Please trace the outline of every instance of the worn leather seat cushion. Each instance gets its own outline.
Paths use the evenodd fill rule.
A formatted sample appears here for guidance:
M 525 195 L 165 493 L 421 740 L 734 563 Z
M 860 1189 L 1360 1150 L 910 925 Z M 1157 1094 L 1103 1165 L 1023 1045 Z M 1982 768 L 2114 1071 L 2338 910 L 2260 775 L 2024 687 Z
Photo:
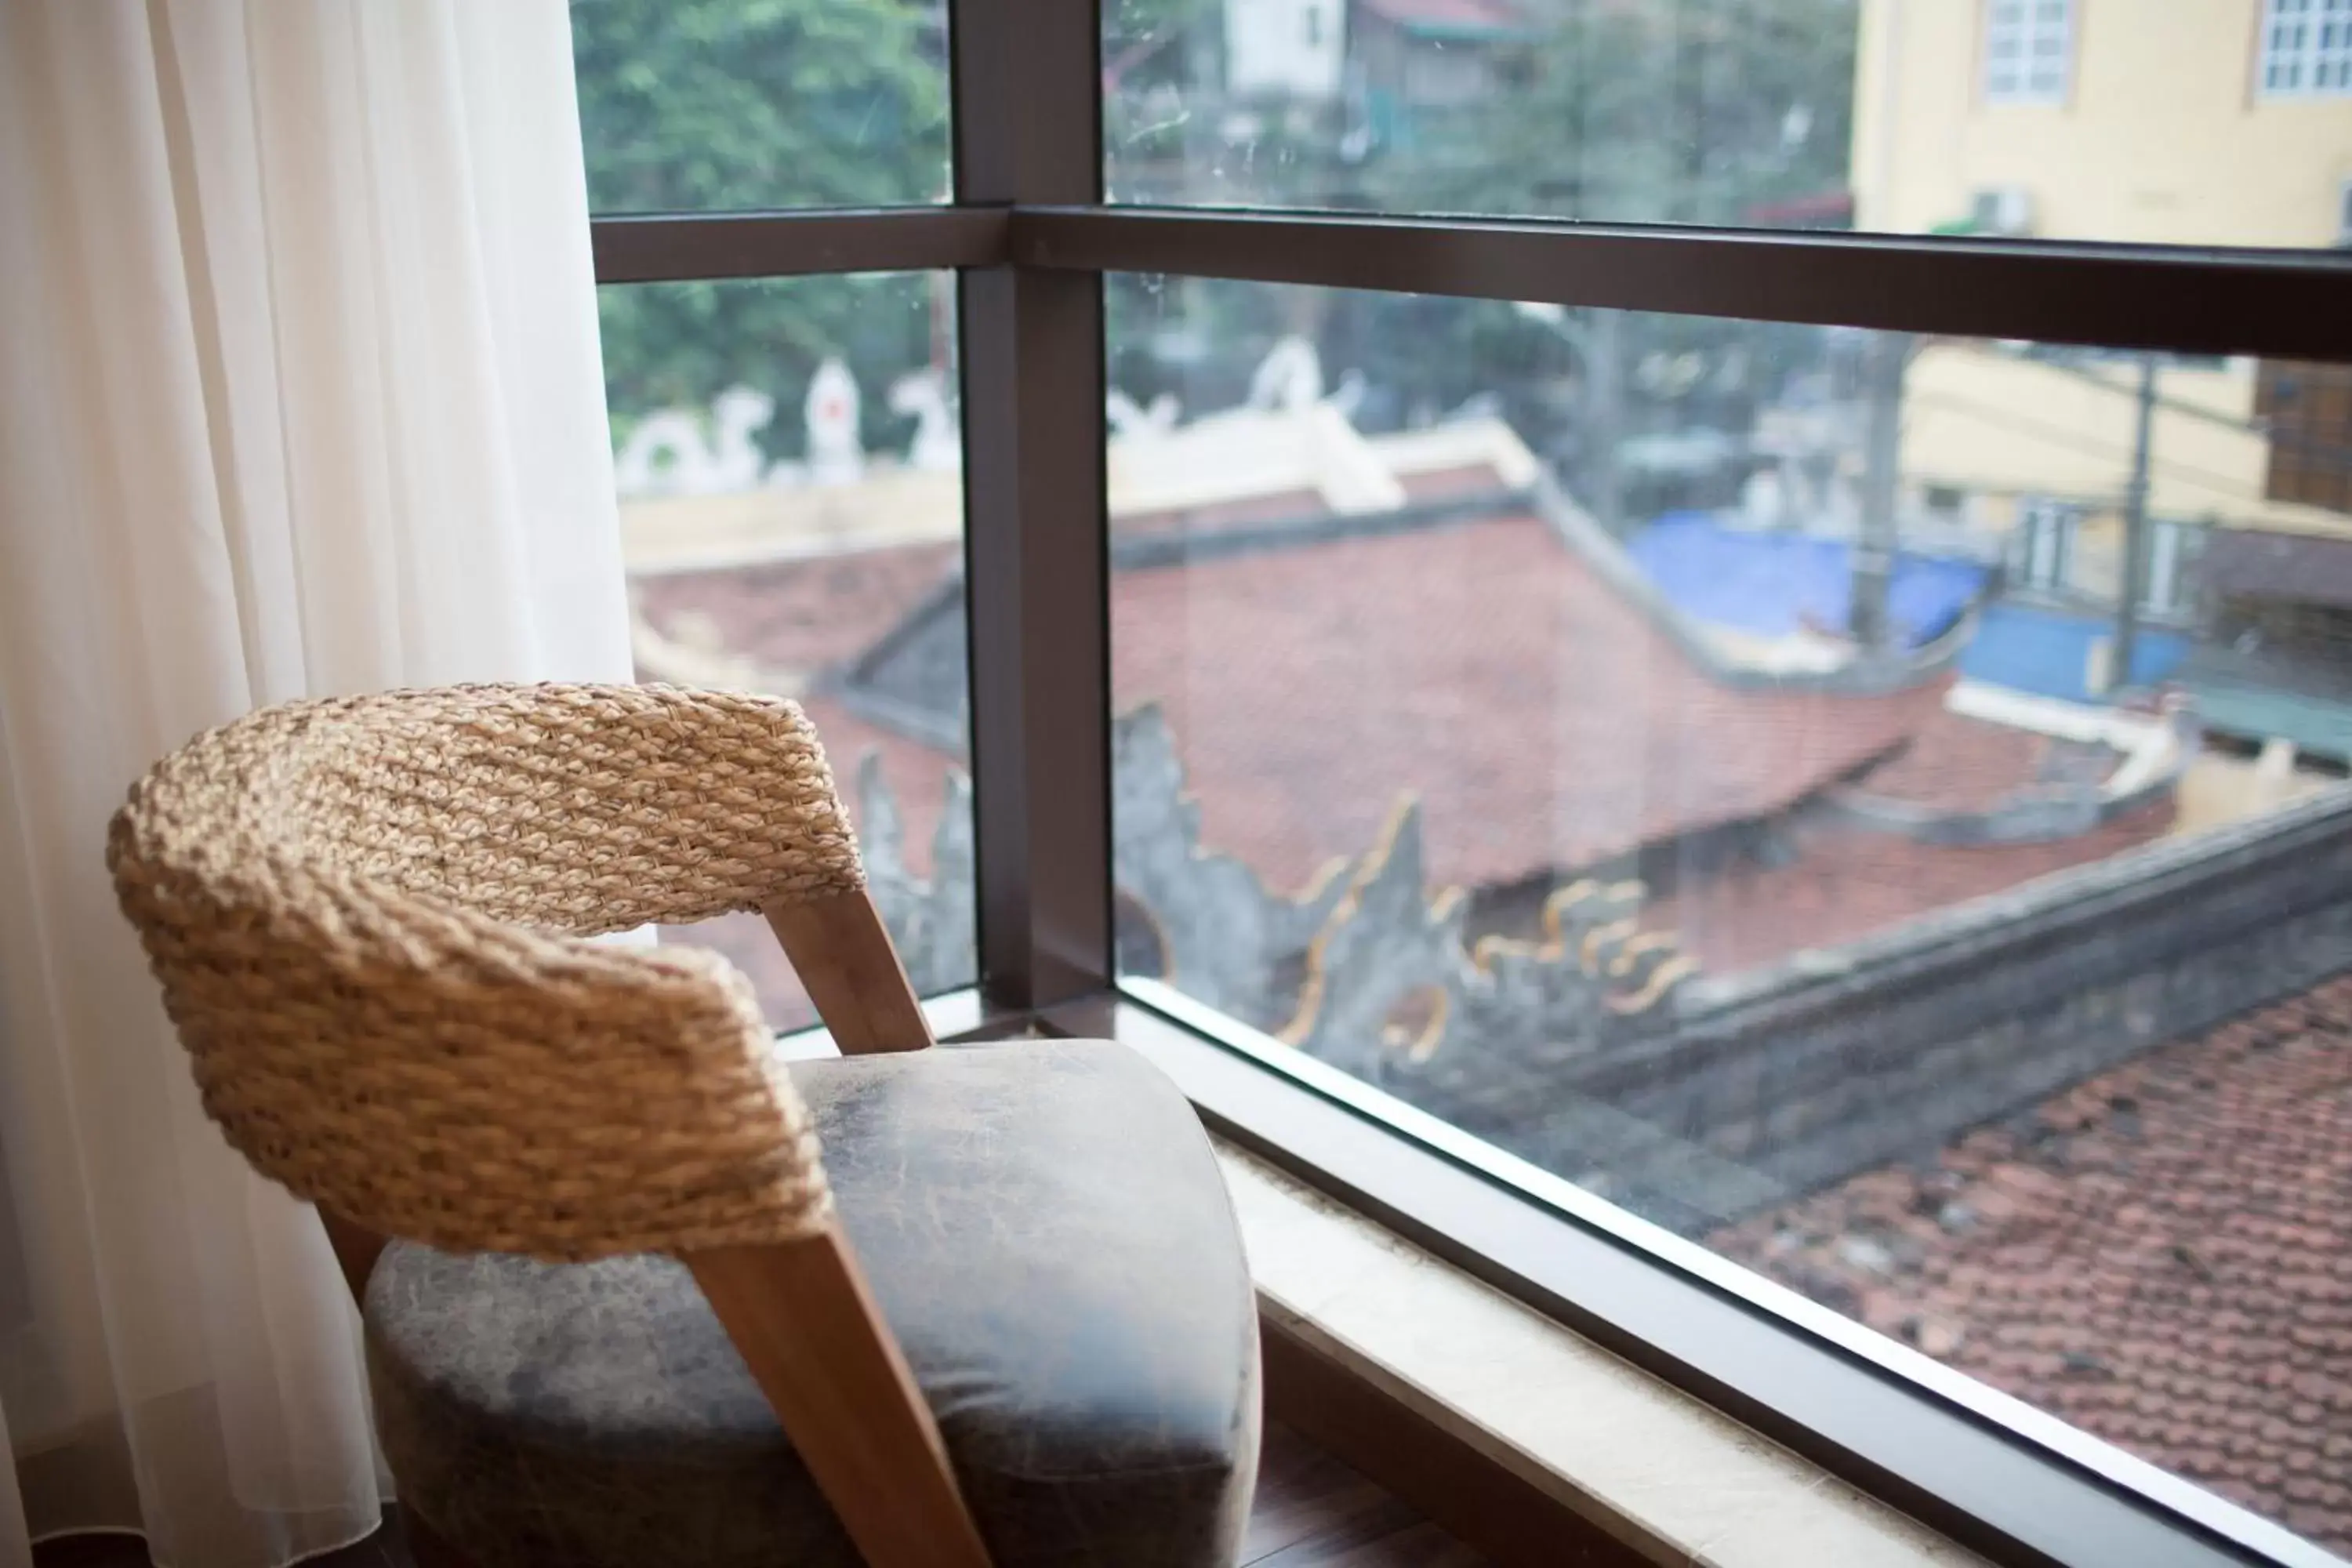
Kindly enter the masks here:
M 1254 1480 L 1259 1431 L 1253 1297 L 1226 1194 L 1197 1119 L 1171 1083 L 1126 1047 L 1106 1042 L 1038 1041 L 793 1064 L 791 1073 L 814 1112 L 843 1222 L 932 1409 L 998 1568 L 1192 1568 L 1233 1560 Z M 514 1565 L 856 1565 L 859 1560 L 685 1268 L 661 1257 L 552 1267 L 507 1256 L 459 1257 L 396 1242 L 381 1258 L 366 1294 L 368 1355 L 379 1430 L 405 1507 L 483 1568 Z

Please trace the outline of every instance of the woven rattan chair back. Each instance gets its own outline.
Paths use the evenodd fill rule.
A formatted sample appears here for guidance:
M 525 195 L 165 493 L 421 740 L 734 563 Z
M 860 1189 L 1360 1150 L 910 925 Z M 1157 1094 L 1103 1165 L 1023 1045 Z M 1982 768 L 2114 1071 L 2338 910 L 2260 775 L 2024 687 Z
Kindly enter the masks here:
M 108 855 L 122 906 L 141 932 L 212 1117 L 262 1173 L 363 1226 L 452 1248 L 511 1250 L 555 1258 L 786 1239 L 823 1225 L 827 1194 L 803 1107 L 768 1061 L 768 1030 L 744 978 L 715 955 L 687 947 L 620 947 L 584 936 L 854 891 L 863 884 L 855 843 L 815 733 L 791 702 L 649 687 L 487 686 L 406 692 L 272 707 L 198 736 L 141 779 L 112 825 Z

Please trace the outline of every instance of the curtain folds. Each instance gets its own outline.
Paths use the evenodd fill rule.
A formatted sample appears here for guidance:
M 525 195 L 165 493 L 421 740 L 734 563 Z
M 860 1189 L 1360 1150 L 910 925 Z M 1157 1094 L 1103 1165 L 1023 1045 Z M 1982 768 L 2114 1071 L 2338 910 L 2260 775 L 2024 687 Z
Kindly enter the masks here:
M 16 1457 L 16 1492 L 0 1477 L 0 1568 L 30 1561 L 26 1540 L 73 1529 L 135 1529 L 175 1568 L 261 1568 L 350 1542 L 375 1525 L 382 1502 L 353 1315 L 316 1218 L 249 1173 L 210 1128 L 100 863 L 105 819 L 144 764 L 198 729 L 279 699 L 466 679 L 630 678 L 567 14 L 558 0 L 8 0 L 0 5 L 0 1426 Z

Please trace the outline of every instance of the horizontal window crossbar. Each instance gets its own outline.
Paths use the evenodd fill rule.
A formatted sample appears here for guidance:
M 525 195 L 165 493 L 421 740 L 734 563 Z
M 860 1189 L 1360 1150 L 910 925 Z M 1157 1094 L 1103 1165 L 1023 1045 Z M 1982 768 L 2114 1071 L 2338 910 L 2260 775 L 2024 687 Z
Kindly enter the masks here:
M 656 215 L 595 218 L 591 225 L 596 281 L 601 284 L 655 282 L 970 268 L 1000 265 L 1006 259 L 1008 208 L 1001 206 L 942 206 L 697 215 Z
M 933 1005 L 940 1034 L 985 1035 L 1019 1027 L 1034 1008 L 1109 982 L 1107 592 L 1103 589 L 1101 309 L 1093 273 L 1136 271 L 2221 354 L 2352 360 L 2352 260 L 2325 254 L 1077 205 L 1065 169 L 987 187 L 987 195 L 1045 198 L 912 208 L 600 217 L 592 224 L 597 281 L 614 284 L 962 268 L 961 363 L 992 398 L 1000 426 L 971 425 L 966 481 L 984 970 L 994 1005 L 970 992 Z M 1905 1376 L 1581 1215 L 1514 1185 L 1439 1141 L 1412 1142 L 1353 1100 L 1301 1083 L 1278 1049 L 1260 1053 L 1163 995 L 1148 1006 L 1104 996 L 1046 1015 L 1054 1027 L 1128 1038 L 1170 1070 L 1215 1126 L 1484 1279 L 2003 1563 L 2314 1563 L 2326 1554 L 2182 1480 L 2087 1455 L 2090 1438 L 2053 1439 Z
M 1580 305 L 2197 353 L 2352 361 L 2352 259 L 2327 253 L 1365 216 L 1145 208 L 959 205 L 927 207 L 604 217 L 592 223 L 598 282 L 622 283 L 1014 265 L 1060 270 L 1141 272 Z
M 2308 359 L 2352 359 L 2352 261 L 2330 254 L 2234 250 L 1455 219 L 1152 209 L 1017 207 L 1010 226 L 1015 265 L 1201 276 L 1978 336 L 2222 354 L 2243 353 Z

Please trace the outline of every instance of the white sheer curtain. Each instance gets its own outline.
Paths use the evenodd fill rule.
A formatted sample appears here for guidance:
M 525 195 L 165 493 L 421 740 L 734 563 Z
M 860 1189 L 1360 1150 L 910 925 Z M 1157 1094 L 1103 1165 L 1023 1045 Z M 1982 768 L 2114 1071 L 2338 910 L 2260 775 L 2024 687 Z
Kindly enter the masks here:
M 247 1173 L 201 1117 L 185 1068 L 100 868 L 104 822 L 135 773 L 194 731 L 272 700 L 466 679 L 628 679 L 629 664 L 566 9 L 551 0 L 0 0 L 0 1426 L 13 1441 L 21 1500 L 0 1480 L 0 1566 L 27 1560 L 26 1537 L 91 1527 L 143 1530 L 158 1562 L 190 1568 L 275 1564 L 356 1538 L 377 1521 L 380 1498 L 353 1316 L 315 1218 Z

